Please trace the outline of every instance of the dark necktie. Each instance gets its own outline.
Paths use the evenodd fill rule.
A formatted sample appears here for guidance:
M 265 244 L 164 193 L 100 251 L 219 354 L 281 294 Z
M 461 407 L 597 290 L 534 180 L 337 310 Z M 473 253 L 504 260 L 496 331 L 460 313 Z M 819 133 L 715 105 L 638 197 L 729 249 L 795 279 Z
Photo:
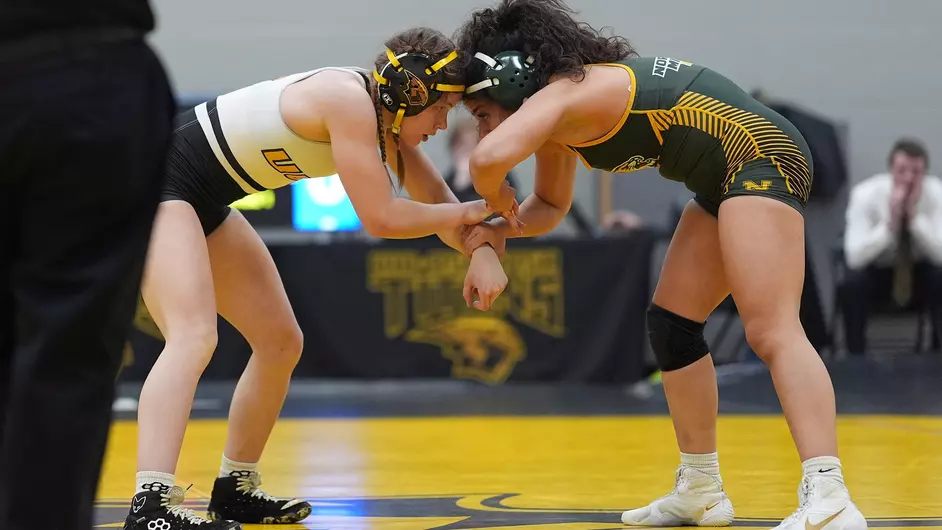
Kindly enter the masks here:
M 912 298 L 913 266 L 912 244 L 911 237 L 908 227 L 908 221 L 904 220 L 899 235 L 894 264 L 893 295 L 894 301 L 898 304 L 900 308 L 904 308 L 908 306 Z

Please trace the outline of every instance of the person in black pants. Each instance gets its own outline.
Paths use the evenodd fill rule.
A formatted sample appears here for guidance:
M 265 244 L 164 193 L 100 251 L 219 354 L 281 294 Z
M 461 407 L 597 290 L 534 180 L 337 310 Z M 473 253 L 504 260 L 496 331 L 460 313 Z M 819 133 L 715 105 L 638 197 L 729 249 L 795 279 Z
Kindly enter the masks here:
M 134 311 L 147 247 L 159 197 L 175 105 L 163 67 L 143 38 L 155 25 L 147 0 L 5 0 L 0 8 L 0 179 L 5 201 L 0 211 L 0 507 L 0 528 L 6 530 L 36 529 L 88 530 L 110 423 L 115 382 Z
M 942 268 L 925 261 L 912 264 L 912 295 L 902 303 L 895 299 L 896 270 L 889 267 L 870 266 L 859 269 L 848 269 L 845 274 L 842 297 L 847 351 L 852 355 L 864 356 L 867 350 L 866 331 L 870 313 L 874 307 L 908 310 L 912 311 L 923 307 L 928 310 L 930 328 L 933 335 L 929 346 L 932 351 L 938 352 L 939 342 L 938 335 L 942 326 Z

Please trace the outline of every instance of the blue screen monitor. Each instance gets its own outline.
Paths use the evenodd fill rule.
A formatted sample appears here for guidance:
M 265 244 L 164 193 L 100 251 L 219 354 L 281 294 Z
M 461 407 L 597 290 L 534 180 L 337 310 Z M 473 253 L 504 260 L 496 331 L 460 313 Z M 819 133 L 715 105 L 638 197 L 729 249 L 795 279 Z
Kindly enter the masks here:
M 303 179 L 292 184 L 292 193 L 293 227 L 298 231 L 336 232 L 345 231 L 356 231 L 361 229 L 362 225 L 354 208 L 342 185 L 338 175 L 332 175 L 327 177 Z

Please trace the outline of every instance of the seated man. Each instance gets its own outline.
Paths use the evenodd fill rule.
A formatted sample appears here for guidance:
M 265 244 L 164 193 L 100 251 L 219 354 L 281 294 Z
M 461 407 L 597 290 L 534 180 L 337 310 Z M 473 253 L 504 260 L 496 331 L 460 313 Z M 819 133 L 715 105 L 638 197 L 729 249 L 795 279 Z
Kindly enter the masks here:
M 868 314 L 873 303 L 908 309 L 925 303 L 929 306 L 934 333 L 942 328 L 942 212 L 942 180 L 935 176 L 926 176 L 929 155 L 919 142 L 901 138 L 893 147 L 888 158 L 889 173 L 879 174 L 864 180 L 853 187 L 846 215 L 846 230 L 844 244 L 845 257 L 848 267 L 843 298 L 843 309 L 847 348 L 851 354 L 864 354 L 866 346 L 865 332 Z

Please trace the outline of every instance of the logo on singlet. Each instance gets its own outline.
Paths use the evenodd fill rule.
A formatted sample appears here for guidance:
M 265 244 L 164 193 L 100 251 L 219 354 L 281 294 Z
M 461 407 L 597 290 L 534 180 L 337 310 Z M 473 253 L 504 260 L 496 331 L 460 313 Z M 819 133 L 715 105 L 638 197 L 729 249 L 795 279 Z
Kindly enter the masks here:
M 420 106 L 424 107 L 427 103 L 429 98 L 429 93 L 428 89 L 425 85 L 416 75 L 406 69 L 405 72 L 409 79 L 409 85 L 405 95 L 411 106 Z
M 744 190 L 753 191 L 768 191 L 772 186 L 773 182 L 770 180 L 763 180 L 758 183 L 750 180 L 747 180 L 742 182 Z
M 656 57 L 652 72 L 652 75 L 659 77 L 664 78 L 668 71 L 678 72 L 681 66 L 692 66 L 692 63 L 671 58 L 665 57 Z
M 293 161 L 286 151 L 281 148 L 273 149 L 262 150 L 261 152 L 271 167 L 282 174 L 288 179 L 294 181 L 300 180 L 308 177 Z
M 647 168 L 654 167 L 657 165 L 657 158 L 646 158 L 640 155 L 636 155 L 614 168 L 611 172 L 614 173 L 625 173 Z

